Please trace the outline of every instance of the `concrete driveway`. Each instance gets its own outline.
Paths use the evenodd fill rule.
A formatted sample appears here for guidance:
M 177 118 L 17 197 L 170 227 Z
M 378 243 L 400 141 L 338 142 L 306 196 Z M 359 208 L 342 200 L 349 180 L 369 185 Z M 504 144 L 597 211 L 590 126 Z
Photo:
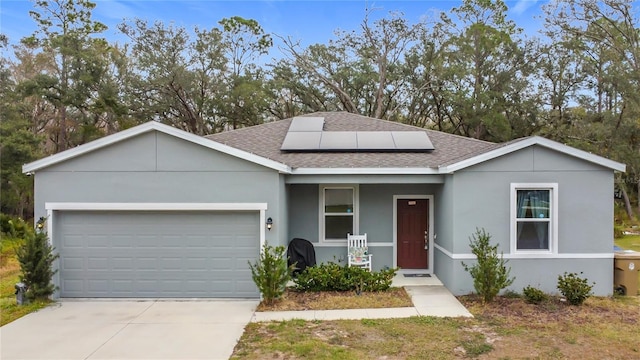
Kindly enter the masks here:
M 247 323 L 251 320 L 258 301 L 242 300 L 176 301 L 161 300 L 128 301 L 73 301 L 65 300 L 19 319 L 0 328 L 0 360 L 35 359 L 51 360 L 100 359 L 228 359 L 231 354 Z

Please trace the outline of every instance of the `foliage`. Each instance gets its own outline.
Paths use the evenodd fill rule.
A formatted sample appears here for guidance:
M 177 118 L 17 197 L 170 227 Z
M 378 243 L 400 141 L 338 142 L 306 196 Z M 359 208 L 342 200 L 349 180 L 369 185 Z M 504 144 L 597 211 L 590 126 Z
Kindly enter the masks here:
M 265 243 L 261 252 L 259 259 L 252 265 L 249 261 L 249 266 L 251 270 L 253 281 L 257 286 L 267 304 L 270 304 L 281 297 L 285 291 L 287 282 L 291 279 L 292 268 L 288 267 L 287 263 L 286 250 L 284 246 L 273 247 Z
M 2 238 L 24 238 L 29 235 L 33 235 L 33 230 L 29 224 L 21 218 L 12 217 L 4 213 L 0 213 L 0 235 L 2 235 Z
M 530 286 L 528 286 L 523 289 L 523 293 L 525 300 L 529 303 L 534 304 L 538 304 L 548 299 L 548 295 L 541 290 L 537 288 Z
M 343 266 L 333 262 L 328 262 L 312 267 L 308 267 L 295 278 L 294 277 L 295 289 L 302 291 L 354 291 L 358 292 L 383 291 L 388 290 L 398 269 L 387 269 L 376 272 L 369 272 L 368 270 L 358 267 Z
M 56 288 L 52 283 L 52 277 L 58 270 L 54 271 L 52 266 L 58 255 L 54 253 L 54 249 L 49 243 L 47 234 L 42 230 L 37 230 L 35 234 L 27 236 L 23 245 L 17 249 L 16 253 L 22 272 L 20 279 L 27 287 L 26 297 L 31 300 L 38 300 L 47 299 L 54 292 Z
M 25 315 L 38 310 L 48 305 L 50 300 L 37 300 L 26 304 L 18 305 L 16 300 L 15 289 L 15 284 L 20 281 L 20 266 L 16 258 L 15 248 L 23 244 L 24 239 L 9 239 L 3 235 L 0 240 L 2 245 L 2 249 L 0 253 L 0 327 Z
M 477 258 L 476 264 L 469 266 L 463 263 L 462 264 L 465 270 L 471 274 L 476 292 L 482 297 L 484 302 L 492 302 L 499 292 L 513 283 L 514 279 L 509 277 L 510 269 L 505 266 L 508 261 L 503 259 L 502 253 L 498 256 L 497 251 L 498 245 L 490 245 L 491 236 L 482 229 L 476 229 L 476 233 L 470 238 L 470 245 L 472 252 Z
M 571 305 L 580 305 L 588 298 L 592 295 L 591 291 L 593 286 L 588 284 L 587 278 L 581 278 L 578 274 L 565 272 L 563 275 L 558 276 L 558 281 L 557 286 L 561 293 Z

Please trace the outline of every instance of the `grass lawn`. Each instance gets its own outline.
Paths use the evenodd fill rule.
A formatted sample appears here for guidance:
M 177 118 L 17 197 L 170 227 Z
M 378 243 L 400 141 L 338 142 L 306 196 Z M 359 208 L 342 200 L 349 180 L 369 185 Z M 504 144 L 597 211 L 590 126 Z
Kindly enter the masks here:
M 617 239 L 614 240 L 615 245 L 616 245 L 624 249 L 633 250 L 640 252 L 640 235 L 626 235 L 621 238 Z
M 623 359 L 640 358 L 640 297 L 591 298 L 582 306 L 570 306 L 554 298 L 540 305 L 529 304 L 518 298 L 499 298 L 494 304 L 484 305 L 472 297 L 464 297 L 460 299 L 474 315 L 474 319 L 458 318 L 415 317 L 403 319 L 351 320 L 337 321 L 308 321 L 298 320 L 249 324 L 234 351 L 232 359 L 449 359 L 461 358 L 502 359 Z
M 22 306 L 17 305 L 14 285 L 19 282 L 20 268 L 19 264 L 15 256 L 15 247 L 18 245 L 16 241 L 6 239 L 2 239 L 2 248 L 0 254 L 0 326 L 4 325 L 27 314 L 38 310 L 48 305 L 51 301 L 40 301 Z

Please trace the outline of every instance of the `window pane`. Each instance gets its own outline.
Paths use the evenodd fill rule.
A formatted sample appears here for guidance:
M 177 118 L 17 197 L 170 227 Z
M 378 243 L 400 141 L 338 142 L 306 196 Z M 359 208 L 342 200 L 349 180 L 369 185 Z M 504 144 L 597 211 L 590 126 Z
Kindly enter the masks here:
M 353 213 L 353 189 L 325 189 L 325 213 Z
M 550 190 L 517 190 L 517 218 L 549 218 L 550 198 Z
M 520 250 L 549 250 L 549 221 L 543 221 L 536 222 L 528 221 L 519 221 L 517 224 L 517 248 Z
M 325 239 L 347 239 L 347 233 L 353 233 L 353 216 L 346 215 L 344 216 L 325 216 Z

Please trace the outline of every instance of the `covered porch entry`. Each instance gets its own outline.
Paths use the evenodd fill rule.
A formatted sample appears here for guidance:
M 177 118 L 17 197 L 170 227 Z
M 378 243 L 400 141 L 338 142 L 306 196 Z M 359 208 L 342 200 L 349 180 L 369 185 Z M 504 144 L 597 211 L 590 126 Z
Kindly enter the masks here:
M 315 183 L 301 183 L 301 179 L 289 179 L 287 186 L 288 203 L 287 229 L 288 239 L 301 238 L 309 240 L 314 246 L 318 263 L 335 262 L 346 265 L 347 246 L 346 241 L 346 233 L 359 234 L 367 234 L 369 253 L 373 255 L 373 270 L 377 271 L 386 268 L 401 268 L 402 273 L 408 272 L 414 274 L 432 274 L 435 268 L 433 251 L 440 215 L 438 208 L 443 186 L 440 177 L 431 178 L 424 176 L 403 176 L 404 183 L 368 183 L 369 177 L 359 178 L 357 183 L 346 181 L 355 179 L 338 178 L 331 182 Z M 375 179 L 380 182 L 380 175 Z M 398 181 L 399 176 L 392 179 Z

